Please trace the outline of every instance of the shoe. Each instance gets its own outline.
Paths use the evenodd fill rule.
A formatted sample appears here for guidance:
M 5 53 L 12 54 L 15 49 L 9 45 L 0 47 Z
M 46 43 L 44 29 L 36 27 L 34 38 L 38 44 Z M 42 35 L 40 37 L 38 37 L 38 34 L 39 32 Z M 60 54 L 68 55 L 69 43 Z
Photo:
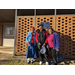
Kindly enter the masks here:
M 33 64 L 33 58 L 31 58 L 31 64 Z
M 57 65 L 57 62 L 55 57 L 53 57 L 53 65 Z
M 31 61 L 31 64 L 33 64 L 33 61 Z
M 42 61 L 41 62 L 40 60 L 39 65 L 42 65 Z
M 57 63 L 53 63 L 53 65 L 57 65 Z
M 57 63 L 54 64 L 57 65 Z
M 48 61 L 47 63 L 46 61 L 46 65 L 49 65 Z
M 27 61 L 27 64 L 30 64 L 30 61 Z

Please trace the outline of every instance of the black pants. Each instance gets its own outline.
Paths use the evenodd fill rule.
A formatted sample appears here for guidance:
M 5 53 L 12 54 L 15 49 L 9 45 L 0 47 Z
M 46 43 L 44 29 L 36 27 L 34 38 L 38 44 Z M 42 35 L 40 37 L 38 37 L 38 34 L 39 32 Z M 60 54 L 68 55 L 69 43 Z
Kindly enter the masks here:
M 48 50 L 46 46 L 45 45 L 46 49 L 46 53 L 45 54 L 41 54 L 40 51 L 42 47 L 42 45 L 38 45 L 38 51 L 40 59 L 40 61 L 43 61 L 43 58 L 45 58 L 45 61 L 48 62 Z
M 51 48 L 50 49 L 52 52 L 53 63 L 54 65 L 57 64 L 57 51 L 54 50 L 56 49 Z

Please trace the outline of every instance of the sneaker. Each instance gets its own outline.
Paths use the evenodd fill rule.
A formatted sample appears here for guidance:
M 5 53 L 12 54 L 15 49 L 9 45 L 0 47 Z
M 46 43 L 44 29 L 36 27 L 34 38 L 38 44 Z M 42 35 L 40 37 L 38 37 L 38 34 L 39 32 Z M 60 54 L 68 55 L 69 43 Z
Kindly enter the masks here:
M 31 61 L 31 64 L 33 64 L 33 61 Z
M 40 60 L 39 65 L 42 65 L 42 61 L 41 62 Z
M 46 65 L 49 65 L 48 61 L 47 63 L 46 61 Z
M 33 58 L 31 58 L 31 65 L 33 62 Z
M 53 65 L 57 65 L 57 63 L 53 63 Z
M 31 63 L 30 62 L 30 58 L 27 59 L 27 64 Z
M 29 62 L 31 61 L 27 61 L 27 64 L 31 63 Z

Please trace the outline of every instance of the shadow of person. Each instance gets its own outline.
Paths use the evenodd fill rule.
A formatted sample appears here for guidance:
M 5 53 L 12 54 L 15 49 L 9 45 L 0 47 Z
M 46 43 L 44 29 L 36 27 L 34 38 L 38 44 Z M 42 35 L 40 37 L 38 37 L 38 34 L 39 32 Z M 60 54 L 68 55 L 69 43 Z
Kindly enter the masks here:
M 75 53 L 74 49 L 75 49 L 74 45 L 75 47 L 75 42 L 73 41 L 73 37 L 71 37 L 72 35 L 71 34 L 67 32 L 66 33 L 62 32 L 64 33 L 56 32 L 60 37 L 60 49 L 59 53 L 64 55 L 65 61 L 64 61 L 66 66 L 67 63 L 69 66 L 70 62 L 72 64 L 71 60 L 70 59 L 66 60 L 68 58 L 70 58 L 75 57 L 75 54 L 73 54 L 73 50 Z

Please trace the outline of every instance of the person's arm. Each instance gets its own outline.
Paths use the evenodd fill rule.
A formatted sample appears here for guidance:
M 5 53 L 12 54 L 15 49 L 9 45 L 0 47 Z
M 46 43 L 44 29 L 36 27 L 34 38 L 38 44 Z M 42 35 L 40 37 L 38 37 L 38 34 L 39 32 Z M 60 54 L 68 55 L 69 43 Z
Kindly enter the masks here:
M 36 31 L 36 39 L 37 45 L 39 42 L 38 37 L 38 33 Z
M 28 41 L 28 35 L 27 33 L 26 40 L 26 44 Z
M 48 32 L 46 30 L 46 38 L 45 42 L 47 45 L 48 41 L 47 38 L 48 40 Z
M 60 47 L 60 38 L 58 34 L 56 33 L 55 37 L 56 43 L 56 49 L 58 49 L 59 51 Z
M 43 46 L 47 45 L 48 41 L 48 32 L 46 30 L 46 39 L 43 45 L 45 45 Z
M 26 37 L 26 43 L 29 44 L 28 37 L 29 39 L 29 32 Z

